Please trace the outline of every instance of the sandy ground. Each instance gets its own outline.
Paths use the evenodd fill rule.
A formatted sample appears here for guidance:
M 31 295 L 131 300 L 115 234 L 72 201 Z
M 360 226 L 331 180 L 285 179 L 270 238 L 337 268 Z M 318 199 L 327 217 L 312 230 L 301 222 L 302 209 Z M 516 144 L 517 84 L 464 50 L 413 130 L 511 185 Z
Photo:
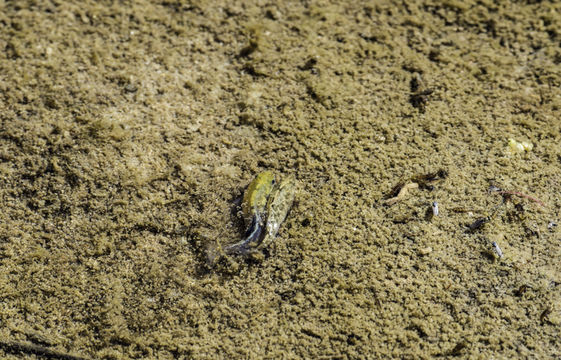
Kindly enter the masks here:
M 61 358 L 122 359 L 310 358 L 325 359 L 458 357 L 472 359 L 561 358 L 561 236 L 559 231 L 561 180 L 561 6 L 546 2 L 436 1 L 246 1 L 235 6 L 233 1 L 76 1 L 0 1 L 0 235 L 0 357 L 7 359 Z M 299 180 L 298 199 L 276 240 L 260 259 L 229 258 L 209 267 L 208 251 L 239 240 L 244 230 L 235 203 L 253 177 L 265 169 Z M 385 202 L 401 184 L 421 184 L 393 205 Z M 521 153 L 509 151 L 509 138 L 534 145 Z M 422 176 L 443 169 L 448 176 L 426 184 Z M 430 217 L 430 203 L 439 203 L 439 216 Z M 512 193 L 488 193 L 490 184 Z M 492 241 L 502 249 L 502 258 L 493 250 Z

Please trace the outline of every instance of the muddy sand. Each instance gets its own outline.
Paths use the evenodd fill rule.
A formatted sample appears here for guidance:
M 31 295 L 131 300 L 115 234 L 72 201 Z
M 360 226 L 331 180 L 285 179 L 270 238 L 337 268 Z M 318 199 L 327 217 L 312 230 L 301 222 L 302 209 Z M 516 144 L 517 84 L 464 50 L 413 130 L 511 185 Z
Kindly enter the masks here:
M 0 226 L 0 357 L 4 359 L 192 359 L 243 358 L 373 359 L 378 358 L 420 359 L 441 358 L 497 359 L 561 357 L 561 236 L 560 232 L 561 180 L 561 5 L 547 2 L 379 1 L 194 1 L 8 1 L 0 2 Z M 273 244 L 256 257 L 229 256 L 209 263 L 210 255 L 239 240 L 245 230 L 236 203 L 254 176 L 264 170 L 298 179 L 297 200 Z M 438 216 L 431 215 L 433 201 L 438 202 Z M 405 188 L 397 201 L 388 201 Z

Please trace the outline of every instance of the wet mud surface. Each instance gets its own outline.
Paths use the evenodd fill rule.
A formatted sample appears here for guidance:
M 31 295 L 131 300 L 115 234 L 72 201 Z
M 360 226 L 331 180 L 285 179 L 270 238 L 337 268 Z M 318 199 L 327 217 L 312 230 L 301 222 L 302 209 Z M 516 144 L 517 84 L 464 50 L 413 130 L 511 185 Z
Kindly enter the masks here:
M 0 357 L 9 359 L 42 358 L 46 353 L 95 359 L 258 358 L 552 358 L 561 356 L 561 235 L 559 230 L 561 139 L 561 7 L 547 2 L 333 2 L 322 1 L 250 2 L 236 5 L 229 1 L 48 2 L 22 1 L 0 3 L 0 249 Z M 265 170 L 298 179 L 297 200 L 273 244 L 259 258 L 243 259 L 233 256 L 209 266 L 209 255 L 239 240 L 245 228 L 236 204 L 254 175 Z M 509 138 L 533 147 L 510 146 Z M 435 179 L 428 176 L 442 169 L 446 175 Z M 432 215 L 432 202 L 438 202 L 438 216 Z

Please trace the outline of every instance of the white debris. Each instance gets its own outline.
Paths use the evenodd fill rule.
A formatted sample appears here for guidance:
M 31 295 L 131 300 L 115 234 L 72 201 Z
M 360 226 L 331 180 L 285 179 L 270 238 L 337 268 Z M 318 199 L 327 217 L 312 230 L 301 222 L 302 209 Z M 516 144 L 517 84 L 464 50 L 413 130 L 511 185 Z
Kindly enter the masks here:
M 503 253 L 501 249 L 497 243 L 496 242 L 492 242 L 492 246 L 493 246 L 495 252 L 499 258 L 501 258 L 503 257 Z
M 438 216 L 439 212 L 438 204 L 435 200 L 433 203 L 432 201 L 432 208 L 433 216 Z
M 514 139 L 510 138 L 508 140 L 508 150 L 512 153 L 519 153 L 530 152 L 533 148 L 533 144 L 529 142 L 519 142 Z

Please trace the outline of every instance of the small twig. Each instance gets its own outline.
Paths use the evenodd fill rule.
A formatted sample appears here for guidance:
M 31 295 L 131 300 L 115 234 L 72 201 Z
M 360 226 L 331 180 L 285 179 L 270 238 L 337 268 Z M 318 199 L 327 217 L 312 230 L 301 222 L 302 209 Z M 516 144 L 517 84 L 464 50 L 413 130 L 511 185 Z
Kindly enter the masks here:
M 15 342 L 5 342 L 0 340 L 0 348 L 7 352 L 16 354 L 18 353 L 29 354 L 33 354 L 38 356 L 49 359 L 68 360 L 86 360 L 86 358 L 75 356 L 65 353 L 49 349 L 49 348 L 38 345 L 25 343 Z
M 485 224 L 491 221 L 491 217 L 489 216 L 485 216 L 487 217 L 481 217 L 477 219 L 471 224 L 468 226 L 468 230 L 472 232 L 480 228 Z
M 419 184 L 416 182 L 412 182 L 402 186 L 399 192 L 396 196 L 391 198 L 384 201 L 384 203 L 388 205 L 392 205 L 400 200 L 405 197 L 407 193 L 410 189 L 414 189 L 419 187 Z
M 499 194 L 514 195 L 522 197 L 530 200 L 537 203 L 543 207 L 546 207 L 544 203 L 538 199 L 529 195 L 516 191 L 508 191 L 502 190 L 495 193 Z

